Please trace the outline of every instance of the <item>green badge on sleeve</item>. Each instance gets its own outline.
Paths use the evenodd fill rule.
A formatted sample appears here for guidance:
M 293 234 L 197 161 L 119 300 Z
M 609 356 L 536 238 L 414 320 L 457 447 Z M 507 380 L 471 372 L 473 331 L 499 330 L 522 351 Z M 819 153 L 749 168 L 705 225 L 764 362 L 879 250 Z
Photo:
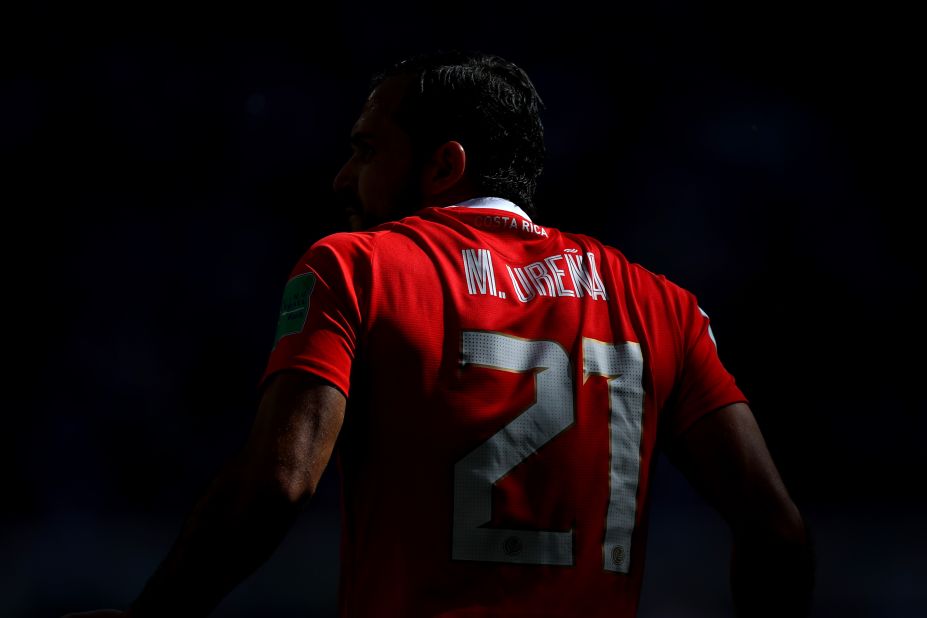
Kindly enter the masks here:
M 277 327 L 274 346 L 285 336 L 300 332 L 304 327 L 308 313 L 310 296 L 316 283 L 316 277 L 314 273 L 309 272 L 297 276 L 288 281 L 284 291 Z

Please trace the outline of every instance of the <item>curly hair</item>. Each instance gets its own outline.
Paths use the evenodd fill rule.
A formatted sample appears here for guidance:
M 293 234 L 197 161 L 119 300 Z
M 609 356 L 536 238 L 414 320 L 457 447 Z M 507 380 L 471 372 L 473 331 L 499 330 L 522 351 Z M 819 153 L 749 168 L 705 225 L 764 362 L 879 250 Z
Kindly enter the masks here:
M 544 105 L 526 73 L 512 62 L 491 54 L 456 50 L 431 52 L 404 59 L 375 75 L 371 82 L 371 91 L 387 78 L 398 76 L 412 77 L 396 114 L 396 121 L 410 136 L 414 156 L 422 162 L 440 145 L 450 140 L 460 141 L 467 153 L 467 174 L 483 195 L 505 198 L 517 204 L 533 215 L 535 211 L 534 198 L 538 177 L 543 169 L 545 152 L 540 111 Z

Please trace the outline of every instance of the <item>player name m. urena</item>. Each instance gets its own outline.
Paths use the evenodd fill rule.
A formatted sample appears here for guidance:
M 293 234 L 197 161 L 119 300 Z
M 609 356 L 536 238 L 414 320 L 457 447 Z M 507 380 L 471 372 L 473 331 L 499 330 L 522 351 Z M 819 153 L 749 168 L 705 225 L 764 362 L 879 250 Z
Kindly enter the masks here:
M 461 253 L 463 272 L 469 295 L 489 295 L 505 299 L 511 292 L 519 302 L 525 303 L 540 297 L 588 298 L 594 300 L 607 300 L 607 294 L 597 267 L 594 254 L 590 251 L 584 255 L 576 249 L 566 249 L 562 252 L 528 264 L 518 265 L 501 263 L 509 277 L 503 276 L 502 285 L 496 279 L 495 259 L 489 249 L 463 249 Z

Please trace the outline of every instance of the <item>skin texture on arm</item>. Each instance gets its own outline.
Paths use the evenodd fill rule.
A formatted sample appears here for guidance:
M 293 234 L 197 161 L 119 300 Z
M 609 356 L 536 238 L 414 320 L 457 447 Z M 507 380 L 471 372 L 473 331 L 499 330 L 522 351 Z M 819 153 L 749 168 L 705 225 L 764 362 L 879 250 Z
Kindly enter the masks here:
M 313 494 L 331 455 L 344 418 L 345 398 L 340 391 L 304 372 L 284 371 L 270 378 L 262 396 L 254 424 L 244 448 L 225 465 L 196 504 L 175 544 L 131 607 L 131 617 L 138 618 L 153 616 L 206 616 L 241 581 L 267 560 L 288 531 L 301 507 Z
M 731 528 L 734 544 L 731 566 L 731 584 L 736 615 L 742 617 L 806 617 L 810 611 L 814 574 L 814 561 L 808 530 L 797 508 L 791 499 L 775 466 L 750 408 L 744 403 L 735 403 L 706 415 L 694 423 L 672 446 L 668 456 L 708 502 L 719 511 Z

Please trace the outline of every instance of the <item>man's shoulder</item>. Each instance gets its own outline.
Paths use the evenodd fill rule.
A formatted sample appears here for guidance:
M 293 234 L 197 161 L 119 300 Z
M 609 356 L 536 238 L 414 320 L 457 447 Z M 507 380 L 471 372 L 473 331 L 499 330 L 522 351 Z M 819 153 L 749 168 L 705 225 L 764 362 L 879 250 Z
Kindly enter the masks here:
M 326 254 L 334 254 L 345 258 L 362 256 L 370 253 L 374 247 L 388 231 L 383 225 L 369 230 L 336 232 L 325 236 L 315 241 L 307 251 L 307 255 Z
M 405 234 L 397 233 L 397 222 L 391 222 L 366 230 L 337 232 L 323 237 L 314 242 L 304 253 L 301 261 L 317 271 L 330 271 L 334 270 L 349 273 L 354 277 L 365 273 L 370 274 L 385 259 L 389 262 L 407 255 L 409 246 L 414 244 L 409 241 Z
M 602 261 L 607 261 L 608 267 L 613 270 L 617 269 L 628 285 L 640 291 L 649 291 L 663 297 L 670 296 L 674 297 L 689 294 L 688 290 L 666 276 L 638 262 L 633 261 L 620 249 L 589 234 L 573 232 L 557 231 L 566 239 L 570 239 L 581 245 L 591 249 L 596 249 L 599 254 L 603 256 Z
M 561 230 L 555 230 L 566 240 L 573 240 L 578 244 L 595 250 L 611 262 L 618 265 L 631 276 L 643 282 L 658 285 L 676 285 L 664 276 L 639 263 L 633 261 L 621 250 L 615 246 L 607 243 L 597 237 L 590 234 L 578 232 L 569 232 Z

